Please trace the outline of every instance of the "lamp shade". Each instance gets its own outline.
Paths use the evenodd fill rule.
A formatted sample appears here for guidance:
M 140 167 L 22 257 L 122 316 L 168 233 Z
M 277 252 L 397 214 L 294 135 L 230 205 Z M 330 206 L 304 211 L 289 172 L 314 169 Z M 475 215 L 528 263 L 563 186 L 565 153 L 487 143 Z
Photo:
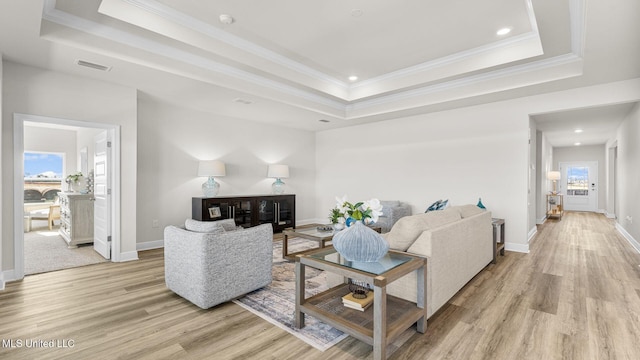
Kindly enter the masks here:
M 549 180 L 560 180 L 561 178 L 561 173 L 558 171 L 549 171 L 547 174 L 548 181 Z
M 272 164 L 268 166 L 268 170 L 267 177 L 272 178 L 288 178 L 289 176 L 289 169 L 288 165 Z
M 226 175 L 225 163 L 221 161 L 217 160 L 210 160 L 206 161 L 200 161 L 198 169 L 198 176 L 205 176 L 203 177 L 211 176 L 218 177 Z

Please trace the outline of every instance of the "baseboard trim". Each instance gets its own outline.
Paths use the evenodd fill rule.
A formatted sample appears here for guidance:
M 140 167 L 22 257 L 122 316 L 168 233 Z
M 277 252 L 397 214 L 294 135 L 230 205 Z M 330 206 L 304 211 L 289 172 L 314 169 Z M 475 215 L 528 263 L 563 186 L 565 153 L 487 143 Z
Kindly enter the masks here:
M 506 242 L 505 245 L 505 250 L 510 251 L 524 253 L 529 253 L 529 245 L 527 244 L 518 244 Z
M 150 241 L 141 243 L 137 243 L 136 246 L 137 251 L 141 251 L 154 249 L 163 248 L 164 246 L 164 240 L 157 240 L 155 241 Z
M 308 219 L 304 220 L 296 221 L 296 226 L 299 226 L 313 224 L 328 224 L 329 222 L 330 221 L 326 218 L 322 219 Z
M 546 215 L 545 217 L 541 218 L 542 219 L 537 219 L 536 222 L 537 225 L 541 225 L 545 223 L 547 219 Z
M 616 218 L 616 215 L 611 213 L 605 213 L 605 215 L 607 218 L 614 219 Z
M 622 235 L 639 254 L 640 252 L 640 243 L 636 240 L 618 223 L 616 223 L 615 226 L 616 228 Z
M 125 262 L 139 260 L 137 251 L 133 251 L 129 252 L 125 252 L 120 254 L 120 258 L 118 262 Z
M 535 238 L 535 237 L 537 233 L 537 226 L 535 226 L 529 231 L 528 238 L 528 243 L 531 244 Z
M 0 272 L 0 290 L 4 290 L 5 288 L 5 284 L 10 282 L 20 280 L 16 277 L 14 269 L 10 270 L 5 270 L 4 272 Z

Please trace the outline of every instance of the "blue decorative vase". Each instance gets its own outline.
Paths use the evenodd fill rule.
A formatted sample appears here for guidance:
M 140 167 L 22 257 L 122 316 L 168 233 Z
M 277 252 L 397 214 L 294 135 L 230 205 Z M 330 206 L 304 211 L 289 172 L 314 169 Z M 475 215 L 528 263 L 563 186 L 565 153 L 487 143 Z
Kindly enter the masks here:
M 332 240 L 334 248 L 346 259 L 350 261 L 367 262 L 377 262 L 388 252 L 389 246 L 388 242 L 377 232 L 363 224 L 361 221 L 356 221 L 353 225 L 335 234 Z
M 477 204 L 477 208 L 478 207 L 482 209 L 486 209 L 486 208 L 482 202 L 481 198 L 480 197 Z

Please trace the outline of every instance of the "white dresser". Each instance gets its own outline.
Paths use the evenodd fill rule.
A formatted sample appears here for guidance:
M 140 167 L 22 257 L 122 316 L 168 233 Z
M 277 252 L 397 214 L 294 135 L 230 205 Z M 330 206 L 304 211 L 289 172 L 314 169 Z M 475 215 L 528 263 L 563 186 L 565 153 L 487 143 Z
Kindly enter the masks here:
M 59 193 L 60 207 L 60 217 L 61 223 L 59 232 L 70 247 L 86 243 L 92 243 L 94 239 L 93 235 L 94 225 L 94 204 L 92 194 L 66 193 Z

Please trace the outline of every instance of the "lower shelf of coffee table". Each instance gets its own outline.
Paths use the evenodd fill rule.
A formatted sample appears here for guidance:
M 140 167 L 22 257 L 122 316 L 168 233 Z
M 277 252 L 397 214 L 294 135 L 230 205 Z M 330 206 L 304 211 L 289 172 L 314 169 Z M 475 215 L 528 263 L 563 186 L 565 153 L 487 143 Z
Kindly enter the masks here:
M 373 344 L 374 321 L 373 316 L 375 303 L 363 311 L 356 310 L 344 306 L 341 297 L 349 293 L 348 285 L 341 285 L 306 299 L 301 306 L 302 312 L 315 317 L 322 321 L 371 345 Z M 421 318 L 423 311 L 414 303 L 391 295 L 387 295 L 386 325 L 387 329 L 387 344 L 392 341 L 405 330 Z

